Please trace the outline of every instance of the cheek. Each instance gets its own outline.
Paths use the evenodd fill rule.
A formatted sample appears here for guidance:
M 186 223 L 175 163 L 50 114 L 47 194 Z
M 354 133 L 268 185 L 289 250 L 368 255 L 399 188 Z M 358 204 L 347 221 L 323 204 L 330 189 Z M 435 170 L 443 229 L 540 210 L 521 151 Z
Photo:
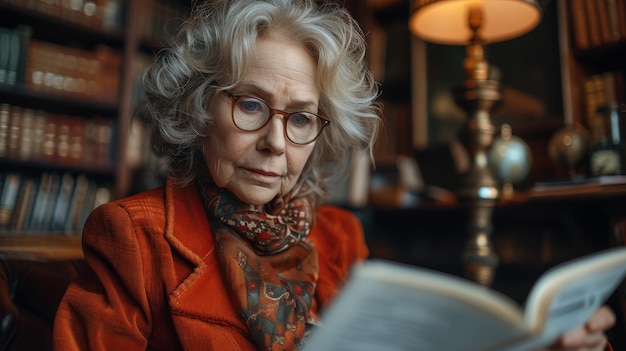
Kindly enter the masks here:
M 291 152 L 287 154 L 288 169 L 289 175 L 289 180 L 292 185 L 295 185 L 300 176 L 312 153 L 314 147 L 313 145 L 298 149 Z
M 204 158 L 211 176 L 218 186 L 226 186 L 234 173 L 234 164 L 240 157 L 245 149 L 245 145 L 243 145 L 243 141 L 234 134 L 217 126 L 207 135 L 204 146 L 205 152 Z

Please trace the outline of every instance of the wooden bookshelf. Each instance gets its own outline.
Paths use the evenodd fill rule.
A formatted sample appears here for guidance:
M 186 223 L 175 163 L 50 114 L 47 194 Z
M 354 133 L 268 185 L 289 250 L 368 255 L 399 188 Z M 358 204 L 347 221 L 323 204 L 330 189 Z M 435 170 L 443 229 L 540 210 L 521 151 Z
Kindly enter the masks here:
M 41 260 L 54 260 L 77 259 L 83 258 L 81 239 L 79 235 L 46 234 L 24 235 L 20 233 L 5 233 L 0 238 L 0 258 L 11 258 Z
M 22 251 L 25 257 L 72 257 L 80 254 L 80 240 L 73 237 L 81 232 L 80 220 L 98 204 L 128 195 L 131 190 L 133 176 L 128 153 L 137 74 L 187 15 L 191 1 L 159 0 L 109 0 L 80 2 L 81 8 L 71 8 L 78 3 L 40 0 L 0 0 L 3 21 L 0 25 L 0 54 L 0 69 L 0 180 L 0 254 L 19 255 Z M 66 213 L 67 228 L 33 227 L 30 220 L 39 197 L 30 193 L 34 187 L 38 196 L 44 178 L 50 175 L 71 180 L 75 185 L 88 182 L 90 197 L 83 196 L 83 215 L 76 214 L 73 222 L 69 223 L 70 213 Z M 65 195 L 70 196 L 72 203 L 66 203 L 67 208 L 76 201 L 77 186 Z M 51 195 L 51 208 L 58 207 L 61 196 Z M 7 176 L 19 180 L 13 188 L 7 188 Z M 28 213 L 26 220 L 16 214 L 19 206 Z

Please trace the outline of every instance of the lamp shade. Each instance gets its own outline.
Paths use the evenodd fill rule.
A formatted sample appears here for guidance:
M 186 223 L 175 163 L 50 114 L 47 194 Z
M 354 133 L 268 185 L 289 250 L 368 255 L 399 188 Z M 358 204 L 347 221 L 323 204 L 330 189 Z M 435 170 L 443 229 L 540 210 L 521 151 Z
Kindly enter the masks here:
M 409 20 L 409 28 L 413 34 L 424 40 L 436 43 L 454 45 L 466 45 L 472 36 L 472 31 L 468 24 L 469 12 L 472 7 L 482 9 L 483 22 L 480 28 L 480 37 L 485 42 L 495 42 L 509 39 L 520 36 L 533 29 L 541 19 L 541 9 L 536 0 L 415 0 L 412 13 Z

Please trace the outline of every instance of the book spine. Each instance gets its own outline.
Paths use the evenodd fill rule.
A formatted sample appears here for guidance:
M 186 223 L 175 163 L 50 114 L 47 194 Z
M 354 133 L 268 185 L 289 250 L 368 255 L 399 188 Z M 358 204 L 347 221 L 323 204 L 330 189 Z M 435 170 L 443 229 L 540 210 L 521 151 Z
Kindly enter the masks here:
M 606 0 L 606 5 L 608 17 L 608 24 L 610 32 L 610 41 L 615 42 L 619 41 L 622 36 L 620 30 L 620 16 L 618 7 L 617 2 L 619 0 Z
M 5 175 L 1 198 L 0 199 L 0 229 L 9 229 L 9 228 L 14 211 L 17 202 L 21 181 L 21 175 L 14 173 L 10 173 Z
M 58 118 L 56 114 L 48 114 L 46 119 L 43 136 L 42 151 L 42 161 L 47 163 L 51 163 L 55 162 L 57 145 L 57 137 L 56 139 L 58 125 L 57 120 Z
M 11 35 L 10 30 L 0 27 L 0 84 L 8 84 L 8 80 L 7 78 L 9 65 L 10 53 L 10 39 Z
M 53 160 L 54 163 L 63 164 L 70 164 L 69 158 L 70 148 L 69 142 L 70 134 L 70 127 L 71 121 L 69 116 L 63 115 L 59 115 L 57 119 L 57 124 L 56 128 L 55 140 L 56 146 L 54 155 Z
M 41 219 L 41 225 L 40 229 L 44 231 L 49 231 L 56 202 L 61 186 L 61 175 L 53 171 L 50 175 L 50 180 L 48 192 L 45 203 L 43 211 L 43 216 Z
M 12 106 L 10 110 L 6 144 L 7 146 L 7 156 L 14 159 L 18 157 L 19 144 L 20 134 L 20 127 L 22 115 L 22 108 L 17 106 Z
M 605 0 L 594 0 L 596 7 L 600 36 L 602 44 L 606 44 L 612 42 L 611 30 L 609 22 L 610 20 L 607 7 L 607 4 Z
M 64 173 L 60 181 L 59 190 L 55 199 L 49 227 L 50 231 L 58 232 L 60 231 L 64 232 L 65 228 L 65 224 L 70 206 L 70 201 L 75 184 L 73 176 L 68 173 Z
M 599 46 L 602 42 L 600 31 L 600 25 L 598 21 L 598 16 L 596 4 L 597 0 L 585 0 L 585 4 L 587 25 L 589 33 L 590 45 L 593 46 Z
M 626 0 L 616 0 L 617 9 L 620 34 L 622 38 L 626 38 Z
M 10 116 L 10 105 L 3 102 L 0 106 L 0 158 L 8 157 L 8 135 Z
M 32 156 L 33 160 L 39 161 L 43 159 L 43 152 L 44 138 L 46 122 L 47 115 L 45 111 L 39 110 L 35 110 L 34 114 L 33 129 L 33 145 Z
M 50 186 L 51 176 L 50 172 L 45 171 L 41 174 L 36 193 L 35 197 L 35 201 L 26 229 L 30 231 L 41 231 L 45 228 L 43 222 L 47 200 L 50 195 Z
M 20 123 L 20 128 L 18 142 L 17 158 L 23 160 L 27 161 L 33 159 L 34 134 L 34 111 L 30 109 L 24 108 Z
M 79 174 L 76 178 L 69 207 L 64 225 L 64 232 L 69 235 L 80 233 L 82 229 L 80 225 L 82 211 L 86 208 L 92 209 L 86 200 L 89 183 L 89 179 L 83 174 Z
M 10 85 L 16 85 L 18 81 L 18 73 L 20 68 L 21 54 L 22 36 L 20 31 L 16 30 L 10 30 L 9 47 L 9 58 L 7 70 L 7 78 L 6 82 Z
M 594 81 L 592 77 L 587 77 L 584 82 L 585 110 L 585 123 L 587 126 L 591 135 L 596 135 L 596 131 L 594 131 L 594 127 L 595 123 L 597 105 L 596 88 Z
M 32 27 L 24 25 L 17 26 L 16 32 L 18 33 L 19 41 L 19 49 L 17 67 L 17 71 L 16 84 L 22 86 L 25 84 L 25 76 L 28 47 L 31 38 L 32 32 Z
M 13 217 L 11 222 L 10 229 L 16 232 L 22 232 L 25 230 L 28 217 L 34 204 L 34 198 L 36 190 L 36 180 L 27 177 L 22 183 Z
M 570 11 L 570 16 L 572 19 L 572 28 L 574 40 L 577 49 L 584 49 L 590 47 L 589 38 L 589 33 L 587 24 L 586 19 L 586 12 L 585 7 L 584 0 L 571 0 Z
M 86 140 L 85 135 L 85 123 L 84 118 L 74 116 L 69 119 L 69 131 L 68 148 L 69 146 L 68 163 L 72 165 L 80 166 L 85 164 L 85 152 L 84 154 Z

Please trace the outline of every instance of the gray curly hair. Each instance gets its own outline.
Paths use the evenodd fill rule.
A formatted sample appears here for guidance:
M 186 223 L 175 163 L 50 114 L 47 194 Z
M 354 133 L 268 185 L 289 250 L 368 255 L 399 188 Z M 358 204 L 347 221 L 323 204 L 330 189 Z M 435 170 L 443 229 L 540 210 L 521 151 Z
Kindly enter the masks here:
M 376 101 L 379 91 L 365 63 L 366 45 L 363 33 L 356 22 L 345 8 L 336 3 L 311 0 L 206 0 L 195 7 L 190 17 L 171 39 L 168 47 L 159 52 L 153 65 L 142 74 L 141 83 L 145 90 L 144 113 L 153 125 L 152 146 L 156 153 L 169 159 L 171 174 L 179 185 L 187 184 L 206 169 L 202 153 L 212 151 L 203 149 L 204 140 L 214 118 L 207 113 L 210 98 L 222 90 L 236 86 L 245 76 L 252 50 L 258 38 L 268 31 L 280 30 L 288 33 L 304 45 L 317 62 L 321 95 L 319 109 L 332 123 L 317 140 L 312 154 L 299 179 L 320 198 L 325 198 L 325 183 L 328 178 L 323 166 L 329 163 L 342 165 L 344 174 L 353 151 L 362 148 L 367 150 L 373 163 L 372 149 L 376 139 L 380 123 L 380 108 Z

